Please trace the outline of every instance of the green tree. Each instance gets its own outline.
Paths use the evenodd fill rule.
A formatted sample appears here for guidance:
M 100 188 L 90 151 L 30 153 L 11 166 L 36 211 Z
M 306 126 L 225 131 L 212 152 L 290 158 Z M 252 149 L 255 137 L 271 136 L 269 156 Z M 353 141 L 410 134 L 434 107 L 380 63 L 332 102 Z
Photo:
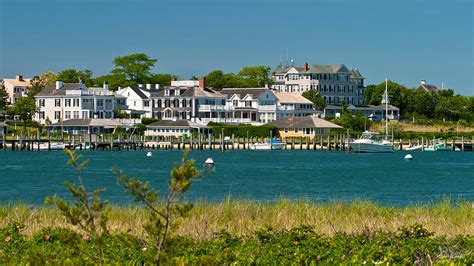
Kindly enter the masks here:
M 80 81 L 88 86 L 92 86 L 93 82 L 92 78 L 93 72 L 90 70 L 80 70 L 70 69 L 67 69 L 63 70 L 58 73 L 57 80 L 61 80 L 66 83 L 77 83 Z
M 43 81 L 46 85 L 50 85 L 55 83 L 58 78 L 57 74 L 51 71 L 47 71 L 43 73 L 39 76 L 39 79 Z
M 316 109 L 321 110 L 322 110 L 326 107 L 326 103 L 324 99 L 320 94 L 319 92 L 313 89 L 312 89 L 303 93 L 302 96 L 311 101 L 312 101 L 316 108 Z
M 2 81 L 0 84 L 0 110 L 5 110 L 7 105 L 8 99 L 8 93 L 7 93 L 3 83 Z
M 270 67 L 266 66 L 254 66 L 252 67 L 246 66 L 242 68 L 242 69 L 237 75 L 245 80 L 249 88 L 250 87 L 261 87 L 265 86 L 265 83 L 269 84 L 271 82 L 270 75 Z
M 152 75 L 151 75 L 147 83 L 155 84 L 159 84 L 161 86 L 170 86 L 172 78 L 176 78 L 177 77 L 171 74 L 154 74 Z
M 105 75 L 94 78 L 92 82 L 95 86 L 102 86 L 105 81 L 107 81 L 109 85 L 109 90 L 114 91 L 116 91 L 119 87 L 136 86 L 137 84 L 136 82 L 128 81 L 125 80 L 125 76 L 124 75 L 116 74 L 107 74 L 109 75 Z
M 27 123 L 27 122 L 32 121 L 31 120 L 33 116 L 36 112 L 36 106 L 35 99 L 32 97 L 19 97 L 21 98 L 17 98 L 15 104 L 10 108 L 9 113 L 14 116 L 17 115 L 21 119 L 26 127 Z
M 126 56 L 120 57 L 116 57 L 114 60 L 115 67 L 110 74 L 121 75 L 124 77 L 126 81 L 131 81 L 135 83 L 146 83 L 149 79 L 151 75 L 150 70 L 155 64 L 157 60 L 151 58 L 147 55 L 143 53 L 137 54 L 131 54 Z
M 47 85 L 47 81 L 42 79 L 38 76 L 34 76 L 30 81 L 31 88 L 30 86 L 27 92 L 28 97 L 30 97 L 34 98 L 37 94 L 43 90 L 44 90 Z

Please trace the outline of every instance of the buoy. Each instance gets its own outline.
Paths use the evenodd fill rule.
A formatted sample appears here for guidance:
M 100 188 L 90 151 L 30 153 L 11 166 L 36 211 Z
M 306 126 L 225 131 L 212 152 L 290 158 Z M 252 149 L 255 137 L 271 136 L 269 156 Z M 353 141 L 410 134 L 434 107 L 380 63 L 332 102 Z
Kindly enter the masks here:
M 414 157 L 410 154 L 406 154 L 404 158 L 406 160 L 412 160 L 413 158 Z
M 214 164 L 214 163 L 213 159 L 209 157 L 209 158 L 206 159 L 205 164 L 210 165 L 210 164 Z
M 152 155 L 152 152 L 147 152 L 146 156 L 149 157 L 153 156 Z

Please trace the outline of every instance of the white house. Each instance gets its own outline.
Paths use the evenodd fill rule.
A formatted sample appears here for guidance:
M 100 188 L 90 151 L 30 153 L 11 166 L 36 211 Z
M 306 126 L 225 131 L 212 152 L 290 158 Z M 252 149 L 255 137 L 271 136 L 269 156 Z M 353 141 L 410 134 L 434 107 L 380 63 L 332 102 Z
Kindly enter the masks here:
M 146 88 L 140 86 L 137 88 L 128 87 L 126 88 L 120 89 L 115 93 L 125 97 L 125 105 L 127 105 L 125 112 L 131 115 L 131 117 L 144 118 L 152 118 L 152 106 L 150 97 L 152 89 L 149 83 Z M 155 89 L 159 89 L 159 84 L 155 85 Z
M 277 119 L 280 119 L 288 117 L 299 117 L 311 115 L 316 114 L 316 111 L 313 102 L 312 102 L 301 95 L 292 93 L 288 93 L 274 92 L 274 93 L 277 98 Z
M 199 123 L 194 122 L 187 120 L 162 120 L 155 122 L 148 125 L 146 130 L 145 135 L 149 137 L 173 137 L 190 136 L 192 133 L 197 132 L 205 134 L 207 131 L 208 127 Z
M 14 79 L 10 79 L 6 78 L 2 80 L 3 84 L 8 95 L 8 103 L 11 104 L 15 104 L 17 98 L 26 96 L 28 90 L 30 86 L 31 88 L 30 79 L 24 79 L 21 75 L 17 75 Z
M 91 119 L 96 118 L 101 119 L 105 118 L 109 119 L 114 118 L 114 110 L 117 106 L 113 92 L 108 90 L 108 84 L 104 82 L 104 87 L 96 88 L 89 88 L 85 85 L 81 83 L 64 83 L 61 81 L 56 81 L 56 83 L 48 86 L 42 91 L 35 96 L 37 111 L 34 118 L 37 122 L 44 124 L 52 124 L 60 122 L 62 117 L 63 120 L 76 119 Z

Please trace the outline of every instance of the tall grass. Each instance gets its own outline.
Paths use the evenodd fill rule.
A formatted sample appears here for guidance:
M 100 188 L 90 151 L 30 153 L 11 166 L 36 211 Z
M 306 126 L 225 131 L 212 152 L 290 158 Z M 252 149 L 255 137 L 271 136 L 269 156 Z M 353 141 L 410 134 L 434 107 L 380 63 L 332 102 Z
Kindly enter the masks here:
M 263 226 L 268 225 L 276 229 L 288 229 L 302 224 L 314 226 L 319 234 L 330 236 L 339 231 L 350 233 L 358 233 L 380 229 L 392 231 L 400 227 L 420 223 L 427 229 L 438 235 L 454 236 L 459 235 L 474 235 L 474 210 L 471 202 L 453 204 L 448 198 L 434 205 L 417 205 L 400 208 L 381 206 L 368 201 L 357 201 L 350 203 L 335 202 L 325 203 L 316 203 L 308 201 L 293 201 L 286 199 L 281 199 L 274 202 L 259 202 L 239 200 L 230 200 L 218 203 L 198 202 L 188 216 L 182 219 L 181 224 L 173 234 L 191 237 L 198 240 L 211 239 L 217 231 L 225 230 L 235 235 L 250 235 Z M 25 225 L 24 234 L 31 235 L 43 227 L 61 227 L 70 228 L 70 226 L 57 210 L 44 207 L 34 207 L 23 204 L 13 204 L 0 207 L 0 228 L 13 221 L 19 222 Z M 147 217 L 144 209 L 140 207 L 124 207 L 114 206 L 110 212 L 108 226 L 113 233 L 128 232 L 139 237 L 144 237 L 145 233 L 142 226 Z

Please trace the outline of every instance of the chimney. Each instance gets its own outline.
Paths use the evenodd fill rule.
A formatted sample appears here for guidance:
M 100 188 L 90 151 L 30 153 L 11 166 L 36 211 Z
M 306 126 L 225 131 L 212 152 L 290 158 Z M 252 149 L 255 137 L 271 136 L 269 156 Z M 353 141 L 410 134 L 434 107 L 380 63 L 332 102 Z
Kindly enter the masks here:
M 200 77 L 198 78 L 199 84 L 199 88 L 204 89 L 206 86 L 205 81 L 205 77 Z
M 421 80 L 420 84 L 423 85 L 427 84 L 426 83 L 426 81 L 425 80 Z
M 171 79 L 171 81 L 176 81 L 177 79 L 177 78 L 173 76 Z
M 62 85 L 64 85 L 62 80 L 57 80 L 56 83 L 56 90 L 58 90 L 64 86 Z
M 143 87 L 143 84 L 138 84 L 138 87 L 141 88 Z
M 150 90 L 151 88 L 151 84 L 146 84 L 146 89 Z
M 105 90 L 109 90 L 109 86 L 108 81 L 104 81 L 103 84 L 103 89 Z
M 275 76 L 276 74 L 276 72 L 272 72 L 272 76 Z
M 304 66 L 304 71 L 308 71 L 309 70 L 309 66 L 308 63 L 305 63 Z
M 265 82 L 265 88 L 268 89 L 269 89 L 269 85 L 268 82 Z
M 17 75 L 16 78 L 17 81 L 23 81 L 23 79 L 22 75 Z
M 155 84 L 155 88 L 157 91 L 160 87 L 160 84 Z

